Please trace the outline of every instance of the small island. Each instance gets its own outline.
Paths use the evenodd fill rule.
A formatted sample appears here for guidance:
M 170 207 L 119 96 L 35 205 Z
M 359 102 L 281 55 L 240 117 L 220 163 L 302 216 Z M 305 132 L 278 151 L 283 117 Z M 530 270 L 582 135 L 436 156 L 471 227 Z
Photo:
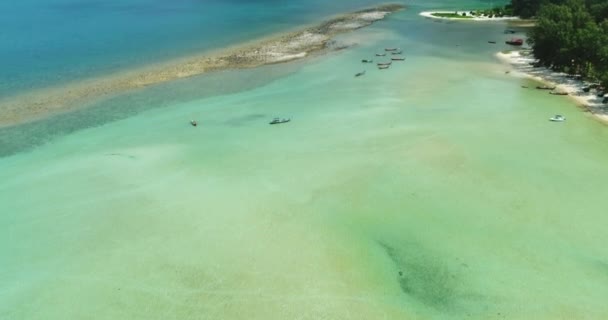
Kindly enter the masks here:
M 508 6 L 503 7 L 496 7 L 491 9 L 463 11 L 458 10 L 454 11 L 435 11 L 421 12 L 420 15 L 429 18 L 437 19 L 458 20 L 485 21 L 493 21 L 514 20 L 519 18 L 513 15 L 513 10 Z

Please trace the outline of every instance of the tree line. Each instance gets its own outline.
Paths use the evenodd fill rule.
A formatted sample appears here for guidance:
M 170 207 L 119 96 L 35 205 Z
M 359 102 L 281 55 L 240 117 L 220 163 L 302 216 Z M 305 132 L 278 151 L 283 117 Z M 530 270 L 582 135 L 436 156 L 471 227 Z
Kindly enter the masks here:
M 538 59 L 540 64 L 555 70 L 580 75 L 584 77 L 599 80 L 604 86 L 608 88 L 608 0 L 512 0 L 510 7 L 514 14 L 524 18 L 536 18 L 535 27 L 530 31 L 528 41 L 532 46 L 534 56 Z

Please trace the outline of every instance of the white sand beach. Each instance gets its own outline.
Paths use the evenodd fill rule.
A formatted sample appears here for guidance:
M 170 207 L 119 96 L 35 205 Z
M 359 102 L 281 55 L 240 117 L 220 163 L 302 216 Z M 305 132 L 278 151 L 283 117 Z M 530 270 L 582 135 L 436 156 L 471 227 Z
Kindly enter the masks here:
M 524 51 L 512 51 L 508 53 L 500 52 L 496 54 L 499 60 L 512 66 L 515 72 L 510 73 L 515 76 L 527 77 L 556 87 L 556 92 L 567 92 L 568 96 L 575 100 L 595 116 L 602 121 L 608 123 L 608 105 L 602 103 L 603 97 L 598 97 L 598 93 L 594 89 L 584 93 L 583 88 L 589 85 L 587 82 L 570 77 L 566 73 L 553 71 L 544 67 L 534 67 L 533 65 L 537 60 L 530 54 L 525 54 Z

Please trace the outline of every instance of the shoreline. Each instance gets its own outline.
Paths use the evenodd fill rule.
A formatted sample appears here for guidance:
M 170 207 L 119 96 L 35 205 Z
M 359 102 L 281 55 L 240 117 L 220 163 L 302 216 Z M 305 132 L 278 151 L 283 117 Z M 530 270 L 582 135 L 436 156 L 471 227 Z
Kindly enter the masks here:
M 314 25 L 225 48 L 191 56 L 137 69 L 89 79 L 56 87 L 44 88 L 0 100 L 0 128 L 18 125 L 37 120 L 56 114 L 77 109 L 102 98 L 157 84 L 223 70 L 253 68 L 265 65 L 283 63 L 301 59 L 330 50 L 339 50 L 347 48 L 332 41 L 334 36 L 366 27 L 385 18 L 389 15 L 405 8 L 402 4 L 386 4 L 337 16 Z
M 535 80 L 548 85 L 556 87 L 555 91 L 568 93 L 567 97 L 576 102 L 590 113 L 597 119 L 603 123 L 608 124 L 608 104 L 602 103 L 603 97 L 597 97 L 597 93 L 593 90 L 587 93 L 583 91 L 583 88 L 590 85 L 582 80 L 578 80 L 568 76 L 566 73 L 553 71 L 544 67 L 535 67 L 530 64 L 538 61 L 531 55 L 522 55 L 522 50 L 516 50 L 508 53 L 499 52 L 495 55 L 500 61 L 509 65 L 514 69 L 515 73 L 511 72 L 512 75 L 524 77 Z
M 446 20 L 469 21 L 505 21 L 522 20 L 518 17 L 501 17 L 493 18 L 473 16 L 468 15 L 470 11 L 454 10 L 456 11 L 448 11 L 442 10 L 444 11 L 424 11 L 419 13 L 419 15 L 426 18 L 442 20 Z M 434 16 L 435 13 L 456 13 L 460 15 L 467 12 L 468 18 L 462 17 L 464 18 L 442 17 Z

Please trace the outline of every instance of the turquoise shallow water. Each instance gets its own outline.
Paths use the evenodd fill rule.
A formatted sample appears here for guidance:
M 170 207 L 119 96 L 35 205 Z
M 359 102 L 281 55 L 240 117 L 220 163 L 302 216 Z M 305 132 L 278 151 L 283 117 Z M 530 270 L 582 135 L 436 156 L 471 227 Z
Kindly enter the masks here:
M 570 100 L 519 87 L 527 81 L 509 76 L 492 55 L 503 47 L 487 45 L 487 40 L 505 37 L 502 24 L 437 23 L 417 17 L 418 6 L 375 25 L 341 37 L 340 41 L 359 44 L 352 49 L 295 63 L 210 75 L 150 88 L 110 100 L 82 112 L 48 121 L 48 143 L 0 158 L 0 232 L 7 240 L 0 242 L 0 319 L 54 319 L 77 318 L 112 319 L 430 319 L 544 319 L 603 318 L 607 316 L 608 261 L 605 207 L 608 151 L 606 127 L 575 107 Z M 381 48 L 397 45 L 404 48 L 408 60 L 382 72 L 359 62 Z M 292 117 L 290 124 L 270 127 L 266 122 L 274 116 Z M 556 113 L 566 115 L 566 123 L 550 123 L 547 118 Z M 30 145 L 27 131 L 10 131 L 17 138 Z M 366 76 L 354 79 L 353 74 L 367 68 Z M 202 123 L 195 129 L 187 124 L 191 118 Z

